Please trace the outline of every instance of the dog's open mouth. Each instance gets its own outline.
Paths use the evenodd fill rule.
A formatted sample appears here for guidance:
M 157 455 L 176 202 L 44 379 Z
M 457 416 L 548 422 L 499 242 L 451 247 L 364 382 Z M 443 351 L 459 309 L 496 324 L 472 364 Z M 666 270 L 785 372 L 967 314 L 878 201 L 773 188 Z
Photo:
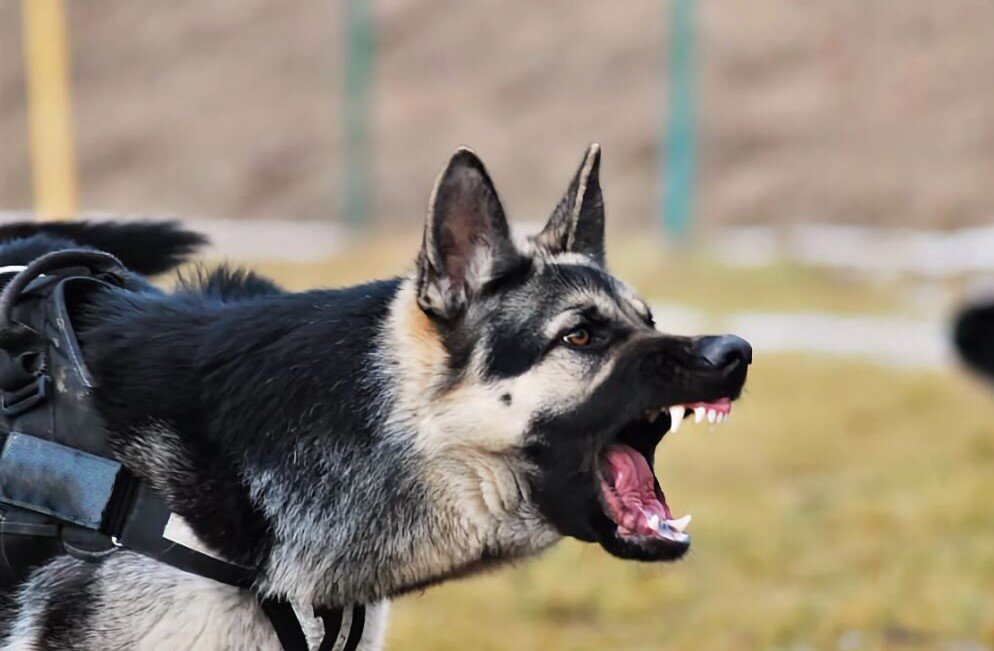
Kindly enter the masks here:
M 643 547 L 671 547 L 671 556 L 675 558 L 681 555 L 689 545 L 690 537 L 685 531 L 691 519 L 690 514 L 674 518 L 653 470 L 653 459 L 656 446 L 666 433 L 676 431 L 684 419 L 693 417 L 696 422 L 722 423 L 727 419 L 731 410 L 731 399 L 725 398 L 712 402 L 699 402 L 673 406 L 652 412 L 624 427 L 614 439 L 600 451 L 598 460 L 600 493 L 605 512 L 617 527 L 615 534 L 622 541 Z

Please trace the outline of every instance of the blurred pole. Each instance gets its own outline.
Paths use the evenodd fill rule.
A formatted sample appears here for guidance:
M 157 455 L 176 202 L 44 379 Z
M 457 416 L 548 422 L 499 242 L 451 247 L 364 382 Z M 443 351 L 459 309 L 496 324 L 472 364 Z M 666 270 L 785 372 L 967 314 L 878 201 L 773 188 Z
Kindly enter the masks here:
M 344 212 L 346 220 L 355 226 L 362 227 L 368 223 L 370 206 L 371 171 L 371 160 L 369 140 L 369 125 L 371 114 L 371 84 L 373 49 L 374 45 L 371 0 L 345 0 L 345 37 L 346 41 L 344 127 L 344 184 Z
M 23 36 L 29 131 L 30 154 L 35 210 L 41 219 L 63 218 L 71 216 L 77 209 L 77 176 L 73 138 L 69 82 L 69 59 L 66 21 L 63 0 L 22 0 Z
M 668 67 L 669 88 L 668 99 L 668 111 L 662 149 L 665 153 L 665 160 L 661 170 L 663 193 L 661 210 L 664 230 L 667 236 L 675 240 L 686 240 L 690 234 L 693 207 L 696 135 L 694 89 L 695 91 L 693 0 L 670 0 L 670 29 Z

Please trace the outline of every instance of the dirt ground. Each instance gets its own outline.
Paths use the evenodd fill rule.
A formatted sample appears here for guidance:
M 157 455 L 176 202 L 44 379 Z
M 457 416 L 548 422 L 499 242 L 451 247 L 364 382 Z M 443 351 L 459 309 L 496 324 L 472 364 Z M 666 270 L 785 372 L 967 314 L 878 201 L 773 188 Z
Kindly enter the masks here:
M 994 214 L 989 181 L 994 175 L 994 95 L 988 82 L 994 63 L 994 5 L 983 0 L 903 0 L 899 2 L 756 0 L 747 4 L 702 0 L 697 3 L 701 173 L 696 200 L 701 223 L 833 221 L 942 226 L 986 222 Z M 264 0 L 177 0 L 165 3 L 92 0 L 69 3 L 75 101 L 84 208 L 234 218 L 335 219 L 341 217 L 342 3 Z M 589 140 L 603 142 L 606 195 L 612 221 L 645 224 L 657 213 L 659 167 L 657 137 L 663 120 L 667 3 L 651 0 L 569 2 L 386 0 L 375 2 L 377 45 L 372 117 L 376 218 L 418 221 L 434 174 L 456 144 L 471 144 L 488 162 L 514 216 L 534 219 L 548 213 Z M 18 1 L 0 0 L 0 209 L 27 208 L 30 202 Z

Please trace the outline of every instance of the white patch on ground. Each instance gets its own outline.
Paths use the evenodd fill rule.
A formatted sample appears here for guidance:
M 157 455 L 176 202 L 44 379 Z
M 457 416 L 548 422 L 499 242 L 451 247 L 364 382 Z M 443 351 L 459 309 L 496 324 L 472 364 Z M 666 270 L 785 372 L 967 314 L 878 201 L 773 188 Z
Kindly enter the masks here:
M 909 367 L 939 367 L 951 363 L 954 359 L 948 324 L 942 319 L 930 320 L 891 316 L 859 315 L 842 315 L 826 313 L 787 313 L 743 312 L 714 317 L 704 312 L 680 305 L 655 304 L 653 310 L 659 329 L 666 333 L 689 335 L 705 333 L 734 333 L 748 340 L 758 355 L 789 352 L 823 354 L 856 358 L 886 365 Z
M 708 245 L 724 263 L 736 266 L 761 266 L 784 260 L 810 265 L 863 272 L 887 276 L 903 274 L 915 277 L 942 278 L 965 274 L 994 271 L 994 225 L 946 231 L 831 224 L 800 224 L 783 229 L 766 226 L 726 227 L 715 233 Z

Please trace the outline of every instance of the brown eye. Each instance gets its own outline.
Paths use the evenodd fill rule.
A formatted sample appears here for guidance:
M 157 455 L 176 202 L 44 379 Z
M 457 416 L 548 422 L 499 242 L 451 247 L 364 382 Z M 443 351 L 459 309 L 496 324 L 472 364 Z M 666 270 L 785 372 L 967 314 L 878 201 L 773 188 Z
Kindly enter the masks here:
M 588 345 L 591 340 L 590 332 L 585 328 L 579 327 L 581 328 L 576 328 L 562 337 L 565 344 L 576 347 L 582 347 Z

